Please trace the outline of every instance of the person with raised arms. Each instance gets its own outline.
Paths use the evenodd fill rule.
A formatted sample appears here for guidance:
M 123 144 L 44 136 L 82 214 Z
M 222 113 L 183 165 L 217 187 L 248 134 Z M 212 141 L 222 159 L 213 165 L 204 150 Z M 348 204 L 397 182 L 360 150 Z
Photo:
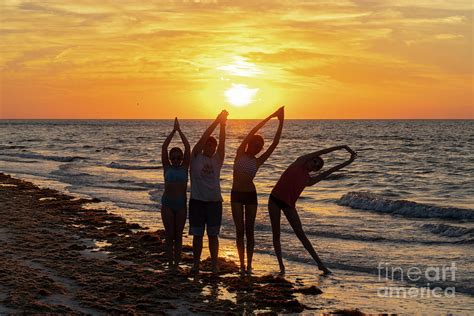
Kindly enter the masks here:
M 188 141 L 181 129 L 177 118 L 175 118 L 174 127 L 172 131 L 165 140 L 162 147 L 162 162 L 164 174 L 165 188 L 161 201 L 162 206 L 161 213 L 162 221 L 165 228 L 166 250 L 168 263 L 168 267 L 172 270 L 177 270 L 181 257 L 182 245 L 182 236 L 186 220 L 187 207 L 187 190 L 188 172 L 190 164 L 190 146 Z M 177 131 L 185 148 L 184 153 L 180 147 L 173 147 L 168 153 L 168 148 L 171 141 Z
M 227 120 L 228 112 L 224 110 L 217 117 L 212 124 L 208 127 L 192 150 L 191 155 L 191 166 L 190 170 L 191 180 L 191 195 L 189 203 L 189 232 L 193 237 L 193 249 L 194 263 L 191 272 L 195 274 L 199 272 L 201 252 L 202 252 L 204 231 L 207 230 L 213 273 L 218 273 L 218 254 L 219 242 L 218 237 L 220 230 L 222 218 L 222 200 L 220 182 L 220 172 L 224 161 L 225 153 L 226 124 Z M 219 144 L 212 134 L 217 125 L 220 125 Z
M 263 120 L 250 131 L 238 148 L 234 162 L 233 173 L 233 181 L 231 193 L 231 202 L 232 214 L 236 229 L 236 241 L 240 263 L 240 271 L 242 275 L 246 272 L 244 260 L 245 256 L 244 234 L 246 235 L 247 261 L 247 273 L 252 273 L 252 260 L 254 249 L 254 229 L 258 203 L 256 188 L 254 183 L 254 179 L 258 170 L 270 156 L 278 145 L 282 132 L 284 116 L 284 107 L 280 107 L 279 109 Z M 257 157 L 262 150 L 264 145 L 264 138 L 256 133 L 272 118 L 276 118 L 280 121 L 272 143 L 264 153 Z

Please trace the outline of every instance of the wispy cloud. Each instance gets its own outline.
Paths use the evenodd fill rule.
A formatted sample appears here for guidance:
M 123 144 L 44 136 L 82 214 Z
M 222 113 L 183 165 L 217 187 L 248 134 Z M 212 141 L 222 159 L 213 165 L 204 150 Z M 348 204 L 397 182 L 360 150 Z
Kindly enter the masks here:
M 376 0 L 370 1 L 240 0 L 161 1 L 145 2 L 123 1 L 36 1 L 4 0 L 0 17 L 2 52 L 0 59 L 3 83 L 37 80 L 51 86 L 74 88 L 74 82 L 80 82 L 81 89 L 96 87 L 98 83 L 119 89 L 128 81 L 127 89 L 169 92 L 178 90 L 192 92 L 203 88 L 207 82 L 224 86 L 227 80 L 236 79 L 235 84 L 259 84 L 281 90 L 285 96 L 285 89 L 298 90 L 304 95 L 312 88 L 340 94 L 362 87 L 366 92 L 388 84 L 410 97 L 415 93 L 408 90 L 433 89 L 433 82 L 443 82 L 459 96 L 465 91 L 466 75 L 472 79 L 472 35 L 473 15 L 472 2 L 468 0 L 432 1 Z M 12 94 L 2 96 L 3 107 L 19 103 L 11 101 Z M 237 82 L 238 77 L 246 78 L 247 82 Z M 348 92 L 345 97 L 348 102 L 352 100 Z

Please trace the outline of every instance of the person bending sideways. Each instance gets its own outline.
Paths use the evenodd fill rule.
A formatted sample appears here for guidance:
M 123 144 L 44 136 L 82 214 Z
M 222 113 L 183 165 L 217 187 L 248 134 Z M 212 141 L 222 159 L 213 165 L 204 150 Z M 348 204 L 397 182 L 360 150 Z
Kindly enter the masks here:
M 305 248 L 317 263 L 319 269 L 325 274 L 330 274 L 331 272 L 323 263 L 314 249 L 303 230 L 301 223 L 295 204 L 305 187 L 314 185 L 327 177 L 334 172 L 346 167 L 354 161 L 358 154 L 349 147 L 344 145 L 342 146 L 337 146 L 314 152 L 300 157 L 289 166 L 284 172 L 273 189 L 269 198 L 268 207 L 271 222 L 274 248 L 279 263 L 281 275 L 285 273 L 285 268 L 283 263 L 280 239 L 280 224 L 281 210 L 284 213 L 293 230 L 302 243 Z M 346 161 L 314 176 L 310 176 L 310 172 L 316 172 L 321 170 L 324 164 L 324 160 L 319 156 L 341 149 L 347 150 L 350 154 L 350 158 Z
M 224 110 L 218 116 L 215 120 L 206 130 L 192 150 L 191 157 L 191 166 L 190 170 L 191 180 L 191 195 L 189 203 L 189 232 L 193 237 L 193 250 L 194 262 L 191 273 L 197 274 L 199 272 L 200 260 L 203 244 L 203 237 L 205 229 L 207 229 L 212 265 L 212 273 L 218 273 L 218 252 L 219 244 L 218 237 L 220 230 L 222 218 L 222 200 L 220 182 L 220 172 L 223 164 L 225 153 L 225 134 L 228 112 Z M 220 125 L 219 142 L 211 135 L 217 126 Z

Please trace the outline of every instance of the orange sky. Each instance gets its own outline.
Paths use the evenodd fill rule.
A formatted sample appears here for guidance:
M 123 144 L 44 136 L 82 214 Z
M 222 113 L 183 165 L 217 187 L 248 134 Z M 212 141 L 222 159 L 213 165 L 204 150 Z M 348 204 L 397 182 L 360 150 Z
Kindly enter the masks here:
M 228 109 L 232 118 L 256 118 L 264 116 L 278 106 L 285 105 L 288 118 L 474 118 L 473 83 L 473 8 L 471 0 L 375 0 L 369 1 L 317 0 L 167 1 L 84 0 L 72 1 L 30 1 L 2 0 L 0 6 L 0 69 L 0 118 L 174 118 L 214 118 L 222 107 Z

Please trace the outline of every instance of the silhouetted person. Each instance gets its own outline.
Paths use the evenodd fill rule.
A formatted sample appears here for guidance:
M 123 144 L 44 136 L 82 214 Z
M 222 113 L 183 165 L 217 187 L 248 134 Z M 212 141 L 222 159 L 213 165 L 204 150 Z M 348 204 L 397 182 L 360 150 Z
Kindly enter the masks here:
M 253 128 L 246 137 L 238 148 L 234 162 L 233 173 L 233 181 L 231 195 L 231 200 L 232 214 L 236 229 L 236 241 L 240 262 L 240 267 L 241 273 L 245 273 L 244 255 L 245 251 L 244 238 L 244 234 L 246 235 L 247 249 L 247 272 L 251 274 L 252 268 L 252 260 L 254 249 L 254 228 L 258 202 L 256 189 L 253 181 L 257 172 L 260 167 L 269 157 L 277 146 L 280 139 L 283 125 L 284 115 L 284 108 L 281 107 Z M 260 153 L 264 145 L 264 138 L 256 133 L 273 117 L 277 117 L 280 122 L 272 143 L 266 151 L 258 157 L 255 156 Z
M 332 273 L 323 263 L 314 249 L 303 230 L 299 216 L 295 207 L 296 202 L 306 186 L 311 186 L 321 181 L 334 172 L 343 168 L 353 162 L 357 155 L 349 146 L 337 146 L 311 153 L 300 157 L 286 169 L 273 189 L 269 198 L 268 208 L 271 221 L 274 248 L 279 264 L 281 273 L 285 272 L 282 256 L 280 238 L 280 219 L 282 210 L 295 233 L 306 249 L 311 255 L 318 265 L 318 268 L 326 274 Z M 348 160 L 315 176 L 311 176 L 309 172 L 315 172 L 321 170 L 324 164 L 324 160 L 320 156 L 336 150 L 345 149 L 352 155 Z
M 166 139 L 162 147 L 162 161 L 164 173 L 165 185 L 165 190 L 161 200 L 162 206 L 161 213 L 166 235 L 166 249 L 169 268 L 173 270 L 178 268 L 181 257 L 182 243 L 182 234 L 186 220 L 187 206 L 187 190 L 188 172 L 190 164 L 190 146 L 188 141 L 180 128 L 178 121 L 176 117 L 173 130 Z M 185 147 L 184 155 L 180 147 L 174 147 L 168 152 L 168 147 L 173 137 L 177 131 Z
M 222 218 L 222 200 L 220 184 L 220 172 L 223 164 L 225 153 L 225 131 L 228 112 L 223 110 L 211 125 L 209 126 L 193 149 L 191 156 L 191 196 L 189 204 L 189 232 L 193 237 L 193 246 L 194 264 L 192 270 L 193 273 L 199 273 L 200 258 L 203 244 L 203 236 L 206 228 L 207 232 L 212 263 L 212 273 L 218 273 L 218 267 L 217 263 L 219 242 L 218 237 L 220 230 Z M 215 138 L 211 135 L 217 125 L 220 125 L 219 144 Z

